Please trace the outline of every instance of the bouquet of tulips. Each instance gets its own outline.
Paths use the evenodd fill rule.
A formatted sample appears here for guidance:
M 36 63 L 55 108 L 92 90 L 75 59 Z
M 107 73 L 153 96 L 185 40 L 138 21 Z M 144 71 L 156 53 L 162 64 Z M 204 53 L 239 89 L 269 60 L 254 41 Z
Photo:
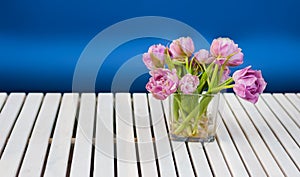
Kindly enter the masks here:
M 179 114 L 183 115 L 180 125 L 176 126 L 174 133 L 179 134 L 188 126 L 187 122 L 193 120 L 193 124 L 198 125 L 206 111 L 208 105 L 212 97 L 203 98 L 198 102 L 191 99 L 180 99 L 180 95 L 187 94 L 187 95 L 200 94 L 206 95 L 219 93 L 222 90 L 230 88 L 240 97 L 253 103 L 256 103 L 261 93 L 262 93 L 266 86 L 266 82 L 263 78 L 260 70 L 254 70 L 249 66 L 233 73 L 231 78 L 230 71 L 231 67 L 240 66 L 243 62 L 244 55 L 242 51 L 234 41 L 228 38 L 218 38 L 213 40 L 210 47 L 210 51 L 202 49 L 194 53 L 194 43 L 190 37 L 182 37 L 173 41 L 168 47 L 160 44 L 151 46 L 148 50 L 148 52 L 143 54 L 143 61 L 148 69 L 151 76 L 146 86 L 147 90 L 152 93 L 156 99 L 163 100 L 172 94 L 176 94 L 175 99 L 174 107 L 177 107 L 175 115 L 177 115 L 177 121 Z M 192 126 L 190 133 L 192 135 L 198 134 L 196 126 Z M 194 111 L 200 108 L 200 111 Z

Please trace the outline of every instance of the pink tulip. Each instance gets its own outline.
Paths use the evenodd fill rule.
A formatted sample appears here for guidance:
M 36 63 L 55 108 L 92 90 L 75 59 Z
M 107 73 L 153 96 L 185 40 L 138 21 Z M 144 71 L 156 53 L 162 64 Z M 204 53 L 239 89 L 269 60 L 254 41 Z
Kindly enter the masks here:
M 143 61 L 148 69 L 153 70 L 151 69 L 159 68 L 163 67 L 164 63 L 164 59 L 165 55 L 164 52 L 166 47 L 160 44 L 156 45 L 153 45 L 149 47 L 148 52 L 143 54 Z
M 217 38 L 219 39 L 214 39 L 211 45 L 210 49 L 211 55 L 217 59 L 216 61 L 217 63 L 218 64 L 222 65 L 227 61 L 226 65 L 231 66 L 237 66 L 242 64 L 243 62 L 243 58 L 244 56 L 237 44 L 234 43 L 234 41 L 228 38 Z
M 210 52 L 204 49 L 202 49 L 200 50 L 194 54 L 195 58 L 201 63 L 209 64 L 213 62 L 214 58 L 208 53 Z
M 195 90 L 196 92 L 197 87 L 199 84 L 199 78 L 197 76 L 193 75 L 192 75 L 188 73 L 184 76 L 183 76 L 179 82 L 179 86 L 181 91 L 185 94 L 190 94 L 194 92 Z
M 235 84 L 233 88 L 234 92 L 240 97 L 244 99 L 253 103 L 257 103 L 259 96 L 259 94 L 261 94 L 265 88 L 267 84 L 264 80 L 263 78 L 260 70 L 252 70 L 250 65 L 247 67 L 241 70 L 236 71 L 233 75 L 233 79 L 235 82 Z
M 168 96 L 177 91 L 177 89 L 179 81 L 178 77 L 176 73 L 176 69 L 173 69 L 171 72 L 169 69 L 159 68 L 151 71 L 150 70 L 150 75 L 152 76 L 149 80 L 149 81 L 146 85 L 146 89 L 153 94 L 154 97 L 160 100 L 163 100 L 167 98 Z
M 170 51 L 173 58 L 188 57 L 189 57 L 193 54 L 194 50 L 194 45 L 193 40 L 189 37 L 181 37 L 181 38 L 174 40 L 173 41 L 170 45 Z

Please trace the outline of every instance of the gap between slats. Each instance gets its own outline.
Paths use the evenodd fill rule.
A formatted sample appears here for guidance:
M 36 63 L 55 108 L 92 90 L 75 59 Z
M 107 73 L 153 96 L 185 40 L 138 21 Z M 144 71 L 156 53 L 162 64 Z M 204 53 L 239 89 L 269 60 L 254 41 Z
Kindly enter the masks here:
M 223 95 L 219 98 L 225 101 L 224 108 L 220 110 L 219 110 L 222 117 L 223 117 L 224 123 L 227 128 L 230 135 L 234 143 L 236 148 L 239 152 L 239 154 L 246 168 L 250 175 L 250 176 L 265 175 L 266 175 L 265 169 L 263 168 L 261 163 L 257 157 L 246 136 L 244 131 L 239 123 L 236 119 L 236 116 L 234 115 L 232 110 L 228 102 L 226 98 L 225 100 L 225 94 L 221 94 Z
M 4 137 L 5 135 L 2 134 L 2 139 L 6 139 L 2 142 L 3 143 L 1 148 L 1 143 L 0 144 L 0 160 L 4 151 L 10 136 L 12 132 L 18 117 L 19 117 L 21 111 L 23 107 L 26 97 L 26 96 L 23 92 L 22 94 L 16 93 L 11 93 L 8 97 L 6 102 L 4 106 L 3 105 L 3 110 L 1 110 L 1 115 L 5 113 L 2 112 L 7 111 L 5 112 L 10 111 L 7 109 L 11 109 L 8 104 L 11 104 L 10 101 L 17 98 L 12 98 L 15 97 L 22 97 L 21 103 L 20 104 L 22 105 L 16 105 L 17 107 L 17 109 L 14 115 L 6 115 L 9 116 L 13 116 L 8 118 L 6 117 L 3 118 L 7 119 L 13 119 L 13 121 L 9 124 L 11 125 L 5 125 L 10 129 L 6 129 L 7 131 L 7 135 L 8 136 Z M 0 119 L 0 124 L 2 120 L 1 121 L 1 116 Z M 5 128 L 7 127 L 2 127 Z M 12 114 L 11 112 L 10 114 Z M 6 133 L 5 131 L 4 133 Z M 5 109 L 7 110 L 4 110 Z
M 220 116 L 219 119 L 221 120 L 219 120 L 222 127 L 220 127 L 224 129 L 222 133 L 227 133 L 224 135 L 220 135 L 217 129 L 217 135 L 216 140 L 218 143 L 220 147 L 221 151 L 230 171 L 232 176 L 236 176 L 234 175 L 241 176 L 250 176 L 250 172 L 249 171 L 246 167 L 246 165 L 236 145 L 235 140 L 234 142 L 231 134 L 228 129 L 227 125 L 225 124 L 223 118 L 219 110 L 218 115 Z M 221 138 L 224 138 L 224 136 L 228 136 L 228 138 L 229 140 L 224 142 L 224 146 L 226 145 L 229 146 L 230 150 L 233 151 L 231 154 L 226 153 L 225 151 L 226 151 L 225 147 L 223 147 Z M 219 137 L 219 136 L 223 136 L 223 137 Z
M 72 162 L 73 150 L 76 137 L 77 123 L 78 114 L 79 110 L 79 104 L 78 104 L 76 116 L 73 131 L 71 142 L 71 146 L 69 156 L 69 161 L 67 167 L 68 172 L 70 171 L 71 164 Z M 150 121 L 150 125 L 151 134 L 153 145 L 156 161 L 156 165 L 158 173 L 159 175 L 160 168 L 159 170 L 159 165 L 157 157 L 157 151 L 155 141 L 156 143 L 156 139 L 154 136 L 153 124 L 151 115 L 150 113 L 150 106 L 148 106 L 148 109 Z M 136 129 L 135 125 L 134 108 L 131 101 L 133 123 L 134 141 L 136 146 L 135 146 L 137 154 L 137 163 L 139 163 L 138 160 L 138 155 L 139 157 L 137 143 L 138 143 Z M 49 152 L 52 142 L 53 135 L 56 125 L 57 119 L 57 115 L 56 116 L 55 121 L 52 130 L 51 134 L 51 138 L 49 140 L 48 148 L 46 158 L 44 163 L 43 172 L 45 169 L 45 165 L 46 165 Z M 173 158 L 177 176 L 178 176 L 178 171 L 174 153 L 174 150 L 172 146 L 171 140 L 169 139 L 170 146 L 172 151 L 172 156 Z M 196 171 L 192 160 L 190 150 L 186 143 L 185 145 L 189 156 L 194 173 L 196 175 Z M 166 117 L 166 113 L 165 110 L 166 109 L 162 109 L 164 115 L 164 119 L 167 132 L 169 135 L 168 122 Z M 116 135 L 115 118 L 115 111 L 113 111 L 114 113 L 114 129 L 113 127 L 114 136 Z M 114 137 L 114 142 L 115 156 L 116 158 L 116 148 L 117 144 L 116 143 L 116 137 Z M 7 97 L 4 102 L 3 106 L 0 105 L 0 111 L 2 111 L 3 107 L 4 107 L 7 101 L 8 97 Z M 7 139 L 8 140 L 12 131 L 17 120 L 17 118 L 14 123 Z M 115 168 L 115 172 L 117 172 L 116 168 L 117 166 L 117 160 L 115 157 L 115 164 L 114 162 Z M 18 117 L 21 111 L 24 104 L 24 100 L 17 116 Z M 92 177 L 92 173 L 94 164 L 92 163 L 91 162 L 91 175 Z M 23 160 L 26 149 L 28 145 L 28 143 L 27 143 L 22 159 Z M 94 145 L 95 138 L 95 134 L 94 132 L 93 139 L 93 145 Z M 92 157 L 93 159 L 94 153 L 94 146 L 93 146 Z M 204 152 L 206 153 L 206 158 L 209 159 L 206 151 L 204 148 Z M 225 160 L 226 161 L 226 158 L 225 159 L 221 146 L 220 149 L 222 153 Z M 33 126 L 30 132 L 30 137 L 34 126 Z M 60 109 L 61 104 L 60 102 L 58 110 L 61 110 Z M 139 170 L 139 174 L 141 177 L 141 173 L 140 169 L 138 169 Z M 148 105 L 149 105 L 149 100 L 147 96 Z M 211 164 L 209 164 L 211 169 L 213 169 L 212 168 Z M 33 125 L 35 125 L 36 118 L 35 120 Z M 29 137 L 28 142 L 30 142 L 30 138 Z M 5 150 L 5 146 L 4 146 L 3 150 L 4 151 Z M 56 111 L 58 112 L 55 114 L 58 114 L 59 111 Z M 0 159 L 2 154 L 1 152 L 0 157 Z M 95 160 L 91 159 L 92 161 L 93 162 Z M 5 145 L 8 142 L 6 141 Z M 69 173 L 66 175 L 69 176 Z M 161 106 L 163 107 L 163 103 Z M 218 142 L 218 138 L 216 141 Z M 226 163 L 228 167 L 227 161 Z M 138 164 L 138 168 L 140 167 Z M 258 133 L 260 134 L 259 130 Z M 231 136 L 230 132 L 229 135 Z M 19 164 L 22 164 L 22 160 L 21 163 Z
M 283 176 L 282 172 L 279 166 L 266 143 L 262 137 L 262 136 L 255 125 L 254 125 L 252 120 L 249 117 L 249 115 L 242 106 L 235 95 L 233 94 L 227 94 L 226 97 L 227 102 L 230 102 L 230 106 L 232 111 L 235 115 L 240 117 L 240 119 L 237 119 L 238 124 L 239 124 L 243 131 L 258 160 L 259 160 L 266 173 L 270 175 L 279 175 Z
M 58 115 L 61 107 L 62 99 L 63 96 L 61 96 L 59 100 L 58 108 L 57 109 L 54 120 L 52 128 L 50 135 L 48 146 L 47 148 L 45 157 L 41 172 L 41 176 L 44 176 L 44 174 L 46 167 L 47 162 L 49 153 L 51 147 L 53 136 L 57 122 Z
M 8 98 L 7 93 L 0 93 L 0 114 L 2 110 L 2 109 L 6 103 L 7 99 Z
M 197 176 L 194 165 L 191 158 L 190 157 L 189 148 L 188 150 L 187 142 L 184 142 L 172 141 L 169 136 L 169 140 L 171 148 L 172 155 L 177 176 L 188 175 L 192 175 Z M 170 118 L 168 113 L 170 108 L 169 107 L 169 100 L 167 99 L 163 101 L 162 100 L 162 104 L 165 121 L 168 137 L 170 133 L 169 121 L 170 123 Z M 183 161 L 187 163 L 184 167 L 183 165 Z
M 285 93 L 284 95 L 287 97 L 290 102 L 298 111 L 299 113 L 300 111 L 300 99 L 296 94 L 292 93 Z
M 16 119 L 15 118 L 14 126 L 12 127 L 8 141 L 6 143 L 6 147 L 3 152 L 1 159 L 4 162 L 9 163 L 9 165 L 4 172 L 7 176 L 17 175 L 19 172 L 27 147 L 27 140 L 30 136 L 36 120 L 39 111 L 42 103 L 43 95 L 41 94 L 29 94 L 23 102 L 23 105 Z M 21 130 L 24 131 L 24 134 L 21 134 Z M 12 160 L 11 163 L 8 161 Z
M 44 101 L 45 95 L 43 95 L 43 97 L 41 101 L 41 104 L 40 104 L 36 115 L 32 126 L 28 137 L 29 137 L 30 140 L 30 138 L 32 134 L 32 132 L 34 128 L 36 121 L 41 109 L 42 105 L 42 104 Z M 18 169 L 16 177 L 17 176 L 18 176 L 23 162 L 28 146 L 29 140 L 28 141 L 26 144 L 23 154 L 21 159 L 19 168 Z
M 299 129 L 300 123 L 300 114 L 296 107 L 292 104 L 286 96 L 282 94 L 276 93 L 277 94 L 272 94 L 272 95 L 275 99 L 277 102 L 282 108 L 291 119 L 297 126 Z
M 239 101 L 251 119 L 252 122 L 255 126 L 263 139 L 274 159 L 277 163 L 280 169 L 281 169 L 285 175 L 290 176 L 298 172 L 297 168 L 284 147 L 283 147 L 281 142 L 267 122 L 264 120 L 263 116 L 259 111 L 256 106 L 240 98 Z
M 151 135 L 153 144 L 154 155 L 155 157 L 156 169 L 159 177 L 161 176 L 160 172 L 160 168 L 158 158 L 159 158 L 158 155 L 157 149 L 156 145 L 157 146 L 155 138 L 153 123 L 153 121 L 150 108 L 149 96 L 147 93 L 146 97 L 147 101 L 147 106 L 148 104 L 147 108 L 148 108 L 147 110 L 149 115 L 149 119 Z

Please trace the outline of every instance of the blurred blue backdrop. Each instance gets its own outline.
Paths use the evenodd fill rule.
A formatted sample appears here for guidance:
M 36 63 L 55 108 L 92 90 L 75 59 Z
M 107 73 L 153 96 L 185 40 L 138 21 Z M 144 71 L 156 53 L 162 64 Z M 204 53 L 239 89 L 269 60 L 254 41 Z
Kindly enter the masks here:
M 172 2 L 155 0 L 149 1 L 140 0 L 128 1 L 74 1 L 62 1 L 56 0 L 46 1 L 30 0 L 26 1 L 16 0 L 9 1 L 1 1 L 0 10 L 0 91 L 10 92 L 15 91 L 72 91 L 72 82 L 74 70 L 81 53 L 92 38 L 104 29 L 120 21 L 139 16 L 160 16 L 172 18 L 186 23 L 198 31 L 210 42 L 215 38 L 221 36 L 229 36 L 242 48 L 245 55 L 245 62 L 242 66 L 252 65 L 254 69 L 261 69 L 268 84 L 266 92 L 300 92 L 299 66 L 300 52 L 300 0 L 294 0 L 262 0 L 242 1 L 238 0 L 226 1 L 217 0 L 213 1 L 193 1 L 189 0 Z M 97 79 L 96 86 L 96 91 L 110 91 L 110 87 L 113 76 L 122 63 L 133 56 L 146 52 L 149 46 L 155 43 L 168 44 L 163 39 L 146 38 L 131 41 L 119 47 L 110 54 L 98 73 L 103 79 Z M 130 91 L 145 92 L 144 87 L 149 75 L 143 75 L 135 81 Z

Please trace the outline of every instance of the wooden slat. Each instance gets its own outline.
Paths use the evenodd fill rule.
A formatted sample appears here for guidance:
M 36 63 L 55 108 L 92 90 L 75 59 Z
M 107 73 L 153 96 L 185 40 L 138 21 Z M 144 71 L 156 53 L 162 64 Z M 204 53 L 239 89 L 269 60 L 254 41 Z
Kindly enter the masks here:
M 76 115 L 78 100 L 78 94 L 72 93 L 65 93 L 63 96 L 61 105 L 53 137 L 53 140 L 51 145 L 49 154 L 44 175 L 46 177 L 62 177 L 66 176 L 68 161 L 70 151 L 73 128 L 74 123 Z
M 47 93 L 44 99 L 31 136 L 27 149 L 22 166 L 20 170 L 19 177 L 39 177 L 41 174 L 44 162 L 46 157 L 46 153 L 48 145 L 51 132 L 58 108 L 61 96 L 59 93 Z
M 114 116 L 113 118 L 114 106 L 114 101 L 113 94 L 109 93 L 102 93 L 98 95 L 97 113 L 96 126 L 95 154 L 94 165 L 94 175 L 95 177 L 100 176 L 114 176 L 114 139 L 113 124 Z
M 114 134 L 114 99 L 111 93 L 99 94 L 97 107 L 95 93 L 81 95 L 76 138 L 72 138 L 74 122 L 77 117 L 78 94 L 65 94 L 62 101 L 57 120 L 56 127 L 53 127 L 59 107 L 61 94 L 46 94 L 42 103 L 43 94 L 31 93 L 27 96 L 23 93 L 12 93 L 8 97 L 6 93 L 0 93 L 0 176 L 19 176 L 24 177 L 53 176 L 69 176 L 65 173 L 70 169 L 70 176 L 90 176 L 90 169 L 94 169 L 93 176 L 200 176 L 298 176 L 300 168 L 299 130 L 300 102 L 300 94 L 263 94 L 261 98 L 256 105 L 250 103 L 238 98 L 232 94 L 225 94 L 227 102 L 219 112 L 222 118 L 217 133 L 217 140 L 202 147 L 200 143 L 189 143 L 170 141 L 167 131 L 168 126 L 165 122 L 165 117 L 169 123 L 168 104 L 164 100 L 164 106 L 150 94 L 141 94 L 134 94 L 132 100 L 129 93 L 122 93 L 116 94 L 115 104 L 116 134 Z M 96 128 L 94 162 L 94 167 L 91 167 L 93 130 L 95 122 Z M 71 143 L 74 143 L 74 153 L 70 154 Z M 55 129 L 53 139 L 49 140 L 52 129 Z M 50 145 L 50 151 L 47 158 L 46 153 Z M 153 129 L 154 137 L 151 136 L 151 125 Z M 43 164 L 45 166 L 44 176 L 42 174 Z M 97 111 L 96 123 L 94 120 Z M 222 94 L 221 100 L 225 100 Z M 136 129 L 136 137 L 133 136 Z M 68 165 L 68 159 L 72 160 Z
M 191 162 L 189 156 L 187 148 L 185 142 L 182 142 L 172 141 L 172 145 L 175 158 L 175 160 L 178 171 L 179 176 L 188 177 L 195 176 Z M 200 143 L 197 144 L 200 145 Z
M 299 170 L 300 164 L 300 153 L 299 148 L 297 145 L 283 126 L 277 118 L 266 104 L 262 99 L 259 99 L 257 103 L 256 102 L 256 106 L 259 111 L 272 130 L 273 132 L 279 140 L 281 144 L 285 149 L 290 156 L 296 164 Z
M 23 103 L 25 96 L 25 94 L 23 93 L 11 93 L 8 97 L 8 98 L 1 112 L 0 117 L 0 155 L 2 154 L 4 146 L 5 146 L 6 140 L 8 137 L 14 123 L 18 115 Z
M 219 145 L 222 150 L 224 157 L 225 158 L 232 175 L 235 176 L 248 176 L 248 173 L 243 163 L 242 159 L 241 159 L 237 150 L 222 120 L 221 121 L 220 119 L 219 124 L 217 131 L 217 138 Z M 219 113 L 218 116 L 220 116 Z
M 239 126 L 232 112 L 227 104 L 224 104 L 223 109 L 220 109 L 220 113 L 229 131 L 237 149 L 251 177 L 252 176 L 266 176 L 265 172 L 256 156 L 251 147 L 241 128 Z M 225 99 L 223 95 L 220 95 L 220 100 Z
M 300 113 L 289 101 L 283 94 L 275 93 L 277 94 L 273 94 L 273 97 L 276 99 L 289 115 L 292 120 L 296 123 L 298 128 L 299 128 L 300 124 Z
M 293 175 L 298 173 L 299 172 L 297 168 L 293 162 L 289 157 L 285 150 L 280 143 L 276 137 L 270 129 L 267 124 L 264 120 L 263 118 L 256 108 L 255 105 L 247 101 L 240 99 L 239 99 L 245 109 L 251 118 L 252 122 L 254 123 L 257 129 L 267 145 L 283 172 L 288 176 L 293 176 Z
M 271 94 L 263 94 L 262 97 L 272 110 L 283 125 L 289 132 L 293 138 L 294 138 L 296 143 L 300 146 L 300 130 L 298 126 L 292 121 L 290 117 L 279 104 Z
M 268 175 L 275 176 L 284 176 L 282 172 L 276 162 L 273 158 L 271 153 L 270 152 L 262 139 L 254 126 L 243 108 L 236 97 L 233 93 L 229 94 L 225 94 L 225 97 L 228 101 L 230 107 L 235 115 L 238 115 L 238 121 L 244 131 L 245 135 L 246 135 L 248 140 L 264 168 L 268 174 Z
M 1 175 L 6 176 L 16 176 L 23 156 L 28 139 L 29 136 L 39 109 L 43 96 L 43 94 L 39 93 L 32 93 L 27 96 L 23 108 L 15 124 L 14 128 L 12 132 L 9 140 L 7 144 L 4 152 L 1 158 L 1 163 L 6 164 L 6 165 L 5 169 L 1 169 Z
M 172 149 L 174 153 L 175 161 L 179 176 L 195 176 L 191 162 L 189 156 L 187 147 L 185 143 L 186 142 L 171 141 L 172 147 Z M 169 107 L 168 99 L 163 101 L 165 116 L 167 120 L 167 122 L 170 122 Z M 169 125 L 167 124 L 168 129 L 169 129 Z
M 208 160 L 206 156 L 203 148 L 201 144 L 199 143 L 188 143 L 188 147 L 190 151 L 191 157 L 191 159 L 194 165 L 195 170 L 197 175 L 195 176 L 199 176 L 208 177 L 213 176 L 212 172 L 209 165 Z
M 78 120 L 76 135 L 76 138 L 74 148 L 72 161 L 70 175 L 72 177 L 80 177 L 89 176 L 91 172 L 90 173 L 91 167 L 92 146 L 93 142 L 93 132 L 95 115 L 96 105 L 96 98 L 94 93 L 82 93 L 81 96 L 80 102 L 80 106 Z
M 285 95 L 295 107 L 299 112 L 300 110 L 300 99 L 296 94 L 292 93 L 285 93 Z
M 117 93 L 115 102 L 116 104 L 116 120 L 117 142 L 117 175 L 120 176 L 138 176 L 136 151 L 135 146 L 133 127 L 132 110 L 130 94 L 126 93 Z
M 209 160 L 214 174 L 216 175 L 214 176 L 231 176 L 231 175 L 224 159 L 221 152 L 219 147 L 216 141 L 213 142 L 205 144 L 205 147 L 207 154 Z
M 147 94 L 137 93 L 133 95 L 133 103 L 134 117 L 137 136 L 137 141 L 139 156 L 139 160 L 141 168 L 141 174 L 142 176 L 146 176 L 153 177 L 158 176 L 158 174 L 156 166 L 156 159 L 154 151 L 154 145 L 152 140 L 151 131 L 150 118 L 148 109 Z
M 161 101 L 160 101 L 156 99 L 150 94 L 148 96 L 150 109 L 153 128 L 155 138 L 155 142 L 157 153 L 157 157 L 159 165 L 160 172 L 160 176 L 165 177 L 177 176 L 176 175 L 176 173 L 172 155 L 172 152 L 169 139 L 169 136 L 168 136 L 163 113 Z
M 0 93 L 0 111 L 1 111 L 5 101 L 7 97 L 7 93 L 2 93 L 4 92 Z

